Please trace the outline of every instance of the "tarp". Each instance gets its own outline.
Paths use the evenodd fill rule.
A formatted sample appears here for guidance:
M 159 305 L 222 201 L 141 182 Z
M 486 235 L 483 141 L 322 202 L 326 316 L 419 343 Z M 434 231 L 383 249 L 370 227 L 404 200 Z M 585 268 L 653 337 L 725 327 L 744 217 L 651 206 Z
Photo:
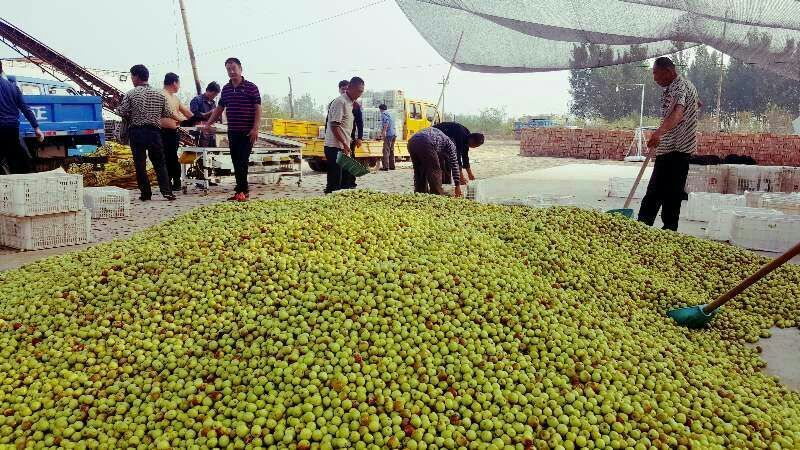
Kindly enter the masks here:
M 596 67 L 633 62 L 672 53 L 699 44 L 705 44 L 745 62 L 754 64 L 800 81 L 800 1 L 794 0 L 451 0 L 396 0 L 400 7 L 421 34 L 444 59 L 452 59 L 462 32 L 463 37 L 455 62 L 457 68 L 468 71 L 499 73 L 504 72 L 533 72 Z

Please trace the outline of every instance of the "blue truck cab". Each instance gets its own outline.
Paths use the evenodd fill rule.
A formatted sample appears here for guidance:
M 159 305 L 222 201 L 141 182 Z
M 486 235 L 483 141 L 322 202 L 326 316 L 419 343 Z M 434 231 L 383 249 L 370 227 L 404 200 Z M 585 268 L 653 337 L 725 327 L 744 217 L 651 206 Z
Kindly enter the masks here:
M 105 131 L 102 113 L 102 100 L 99 96 L 82 95 L 67 83 L 57 81 L 11 75 L 7 78 L 19 87 L 27 104 L 36 116 L 41 130 L 45 136 L 44 142 L 37 142 L 33 128 L 25 117 L 20 114 L 20 136 L 32 157 L 36 170 L 49 170 L 74 163 L 92 163 L 96 165 L 106 162 L 105 157 L 83 157 L 75 150 L 88 146 L 94 147 L 105 144 Z

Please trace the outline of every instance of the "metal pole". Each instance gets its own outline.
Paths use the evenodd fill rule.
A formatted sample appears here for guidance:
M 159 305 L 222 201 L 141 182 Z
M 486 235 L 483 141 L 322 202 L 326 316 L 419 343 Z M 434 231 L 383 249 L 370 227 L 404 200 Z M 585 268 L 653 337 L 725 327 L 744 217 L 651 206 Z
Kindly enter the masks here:
M 724 56 L 722 52 L 720 52 L 720 68 L 718 84 L 716 104 L 716 108 L 718 121 L 718 130 L 722 131 L 721 130 L 721 104 L 722 88 L 724 76 L 725 67 L 723 62 Z
M 441 102 L 442 100 L 441 106 L 440 115 L 442 122 L 446 121 L 446 119 L 444 115 L 444 111 L 445 93 L 445 86 L 447 85 L 448 81 L 444 78 L 442 84 L 443 85 L 443 89 L 441 95 Z
M 722 86 L 725 68 L 724 63 L 724 54 L 720 50 L 720 69 L 718 85 L 717 98 L 717 104 L 718 130 L 721 131 L 721 106 Z M 726 10 L 725 19 L 723 26 L 722 40 L 724 40 L 726 35 L 727 27 L 727 22 L 728 14 L 729 10 Z
M 292 118 L 294 118 L 294 114 L 293 95 L 292 84 L 291 77 L 288 77 L 289 87 L 289 96 L 290 116 Z
M 642 90 L 640 112 L 639 134 L 639 138 L 637 143 L 638 151 L 638 156 L 642 156 L 643 127 L 643 113 L 644 109 L 645 89 L 645 84 L 642 84 Z
M 445 87 L 449 82 L 449 78 L 458 54 L 463 37 L 464 32 L 462 31 L 458 40 L 457 45 L 452 58 L 451 63 L 446 76 L 443 81 L 443 85 L 437 105 L 437 109 L 440 113 L 443 121 L 443 104 Z
M 179 0 L 180 10 L 185 32 L 186 41 L 187 41 L 188 52 L 192 68 L 196 88 L 197 96 L 202 94 L 201 84 L 196 63 L 196 61 L 190 34 L 188 22 L 184 0 Z

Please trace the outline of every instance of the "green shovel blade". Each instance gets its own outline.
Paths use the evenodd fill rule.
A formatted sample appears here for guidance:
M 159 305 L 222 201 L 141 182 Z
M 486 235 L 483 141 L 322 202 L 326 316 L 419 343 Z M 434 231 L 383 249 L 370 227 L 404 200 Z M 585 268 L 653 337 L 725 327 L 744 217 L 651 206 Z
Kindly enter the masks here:
M 623 208 L 625 209 L 614 209 L 607 211 L 608 213 L 613 214 L 618 214 L 622 215 L 627 218 L 632 218 L 634 213 L 633 209 L 627 208 Z
M 697 305 L 699 306 L 686 307 L 669 311 L 667 315 L 675 320 L 678 325 L 684 326 L 693 329 L 699 329 L 704 327 L 712 318 L 716 310 L 710 314 L 706 314 L 703 309 L 706 305 Z

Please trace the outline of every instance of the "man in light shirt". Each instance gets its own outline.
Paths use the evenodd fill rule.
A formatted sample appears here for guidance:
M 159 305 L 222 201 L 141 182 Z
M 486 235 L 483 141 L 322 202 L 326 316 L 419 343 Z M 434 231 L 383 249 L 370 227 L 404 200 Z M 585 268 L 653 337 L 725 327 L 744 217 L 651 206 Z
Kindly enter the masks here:
M 193 116 L 188 107 L 182 104 L 176 94 L 180 88 L 180 83 L 178 75 L 170 72 L 165 75 L 164 82 L 164 94 L 169 109 L 178 120 L 170 117 L 161 118 L 161 135 L 164 148 L 165 161 L 173 192 L 181 190 L 181 172 L 178 157 L 179 138 L 178 129 L 182 122 Z
M 344 174 L 342 168 L 335 162 L 340 151 L 347 155 L 352 155 L 351 147 L 352 133 L 355 119 L 353 111 L 354 103 L 364 92 L 365 85 L 364 80 L 358 77 L 353 77 L 349 82 L 344 94 L 337 98 L 330 104 L 327 117 L 324 149 L 328 165 L 327 184 L 324 193 L 331 193 L 349 186 L 348 178 L 349 174 Z
M 383 147 L 382 166 L 380 170 L 384 171 L 391 170 L 395 170 L 395 160 L 394 147 L 396 139 L 396 131 L 393 119 L 386 109 L 388 109 L 386 104 L 379 105 L 382 128 L 379 139 L 383 139 Z

